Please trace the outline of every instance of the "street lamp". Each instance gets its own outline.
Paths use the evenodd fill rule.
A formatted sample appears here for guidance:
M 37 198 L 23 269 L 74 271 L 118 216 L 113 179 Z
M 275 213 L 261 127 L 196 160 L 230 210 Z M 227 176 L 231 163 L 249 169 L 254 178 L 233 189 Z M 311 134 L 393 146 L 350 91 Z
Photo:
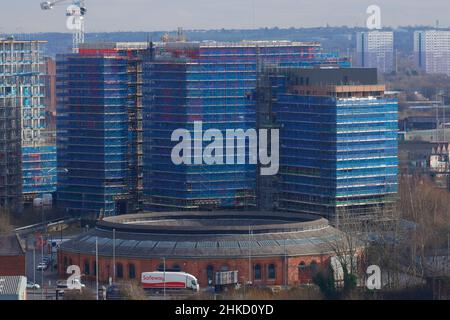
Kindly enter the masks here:
M 164 300 L 166 300 L 166 260 L 164 256 L 163 259 L 163 275 L 164 273 L 163 280 L 163 292 Z

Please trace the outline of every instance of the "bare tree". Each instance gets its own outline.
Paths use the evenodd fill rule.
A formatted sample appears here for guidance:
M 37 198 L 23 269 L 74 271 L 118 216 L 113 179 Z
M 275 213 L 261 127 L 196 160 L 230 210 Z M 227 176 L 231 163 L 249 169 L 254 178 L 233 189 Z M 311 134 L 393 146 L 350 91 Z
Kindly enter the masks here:
M 141 285 L 136 281 L 133 281 L 129 282 L 125 282 L 119 283 L 119 288 L 121 298 L 122 297 L 126 300 L 148 300 L 148 297 L 145 292 Z

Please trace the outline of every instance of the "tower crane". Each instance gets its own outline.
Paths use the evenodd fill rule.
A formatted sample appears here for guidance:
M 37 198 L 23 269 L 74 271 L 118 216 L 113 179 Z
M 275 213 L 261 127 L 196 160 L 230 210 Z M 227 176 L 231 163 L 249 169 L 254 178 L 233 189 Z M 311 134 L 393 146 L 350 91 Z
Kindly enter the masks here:
M 48 1 L 42 2 L 40 6 L 42 10 L 51 10 L 56 6 L 71 3 L 71 5 L 67 8 L 66 13 L 67 18 L 68 16 L 67 25 L 68 28 L 73 31 L 72 50 L 75 53 L 77 53 L 79 49 L 79 45 L 84 42 L 84 18 L 87 12 L 85 4 L 85 0 L 56 0 L 52 1 Z

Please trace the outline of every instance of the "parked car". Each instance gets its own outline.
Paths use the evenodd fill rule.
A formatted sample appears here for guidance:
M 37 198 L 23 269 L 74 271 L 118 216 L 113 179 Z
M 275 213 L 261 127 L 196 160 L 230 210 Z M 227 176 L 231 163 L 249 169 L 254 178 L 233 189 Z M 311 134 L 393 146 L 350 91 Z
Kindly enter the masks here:
M 39 263 L 37 267 L 36 268 L 37 271 L 46 271 L 48 268 L 48 264 L 44 262 L 45 263 Z
M 59 280 L 56 282 L 58 290 L 59 289 L 68 289 L 68 285 L 67 280 Z M 78 285 L 82 288 L 85 288 L 85 284 L 81 283 L 82 282 L 78 279 L 74 279 L 73 282 L 73 284 L 80 284 Z
M 36 283 L 30 282 L 32 281 L 27 281 L 27 289 L 38 289 L 36 290 L 40 289 L 40 285 Z

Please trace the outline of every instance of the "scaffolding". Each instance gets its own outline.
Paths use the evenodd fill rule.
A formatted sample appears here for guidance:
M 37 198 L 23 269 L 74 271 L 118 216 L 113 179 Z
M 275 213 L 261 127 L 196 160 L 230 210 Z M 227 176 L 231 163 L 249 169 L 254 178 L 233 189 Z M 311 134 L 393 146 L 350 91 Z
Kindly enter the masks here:
M 97 43 L 82 45 L 78 54 L 63 55 L 57 56 L 57 65 L 58 119 L 57 123 L 58 137 L 58 164 L 59 170 L 57 195 L 59 206 L 74 215 L 97 218 L 101 215 L 107 216 L 135 212 L 141 209 L 143 184 L 142 178 L 142 61 L 148 45 L 144 48 L 142 43 Z
M 323 76 L 321 80 L 309 78 L 313 73 L 306 74 L 301 70 L 291 70 L 277 88 L 278 98 L 274 108 L 277 119 L 282 128 L 280 135 L 282 143 L 280 154 L 280 179 L 279 208 L 284 210 L 319 214 L 333 220 L 342 211 L 363 218 L 371 219 L 382 210 L 392 210 L 396 200 L 398 185 L 397 130 L 397 100 L 384 95 L 384 85 L 377 85 L 376 78 L 366 77 L 354 69 L 353 74 L 337 69 L 315 70 L 316 76 L 320 71 Z M 335 81 L 336 75 L 341 78 L 341 82 Z M 368 74 L 371 69 L 365 69 L 364 73 Z
M 349 61 L 334 54 L 324 53 L 318 43 L 294 43 L 286 41 L 248 41 L 236 43 L 202 42 L 187 42 L 183 41 L 160 44 L 155 49 L 155 54 L 144 65 L 144 193 L 147 209 L 156 210 L 203 210 L 220 208 L 225 209 L 248 209 L 257 207 L 258 166 L 250 164 L 238 164 L 210 165 L 198 164 L 177 166 L 172 163 L 171 154 L 173 143 L 170 139 L 173 131 L 180 128 L 194 132 L 194 122 L 202 121 L 204 131 L 212 128 L 222 130 L 253 129 L 266 127 L 267 123 L 259 123 L 257 90 L 260 64 L 282 68 L 297 67 L 311 67 L 319 65 L 338 65 L 349 66 Z M 206 147 L 207 143 L 202 141 L 202 148 Z
M 23 195 L 28 189 L 28 180 L 24 179 L 22 166 L 29 150 L 24 146 L 40 146 L 44 142 L 41 136 L 42 132 L 45 128 L 45 114 L 44 91 L 45 84 L 43 80 L 44 72 L 41 54 L 41 45 L 46 42 L 40 41 L 19 41 L 12 38 L 0 39 L 0 175 L 0 206 L 4 206 L 15 211 L 21 211 L 23 204 Z

